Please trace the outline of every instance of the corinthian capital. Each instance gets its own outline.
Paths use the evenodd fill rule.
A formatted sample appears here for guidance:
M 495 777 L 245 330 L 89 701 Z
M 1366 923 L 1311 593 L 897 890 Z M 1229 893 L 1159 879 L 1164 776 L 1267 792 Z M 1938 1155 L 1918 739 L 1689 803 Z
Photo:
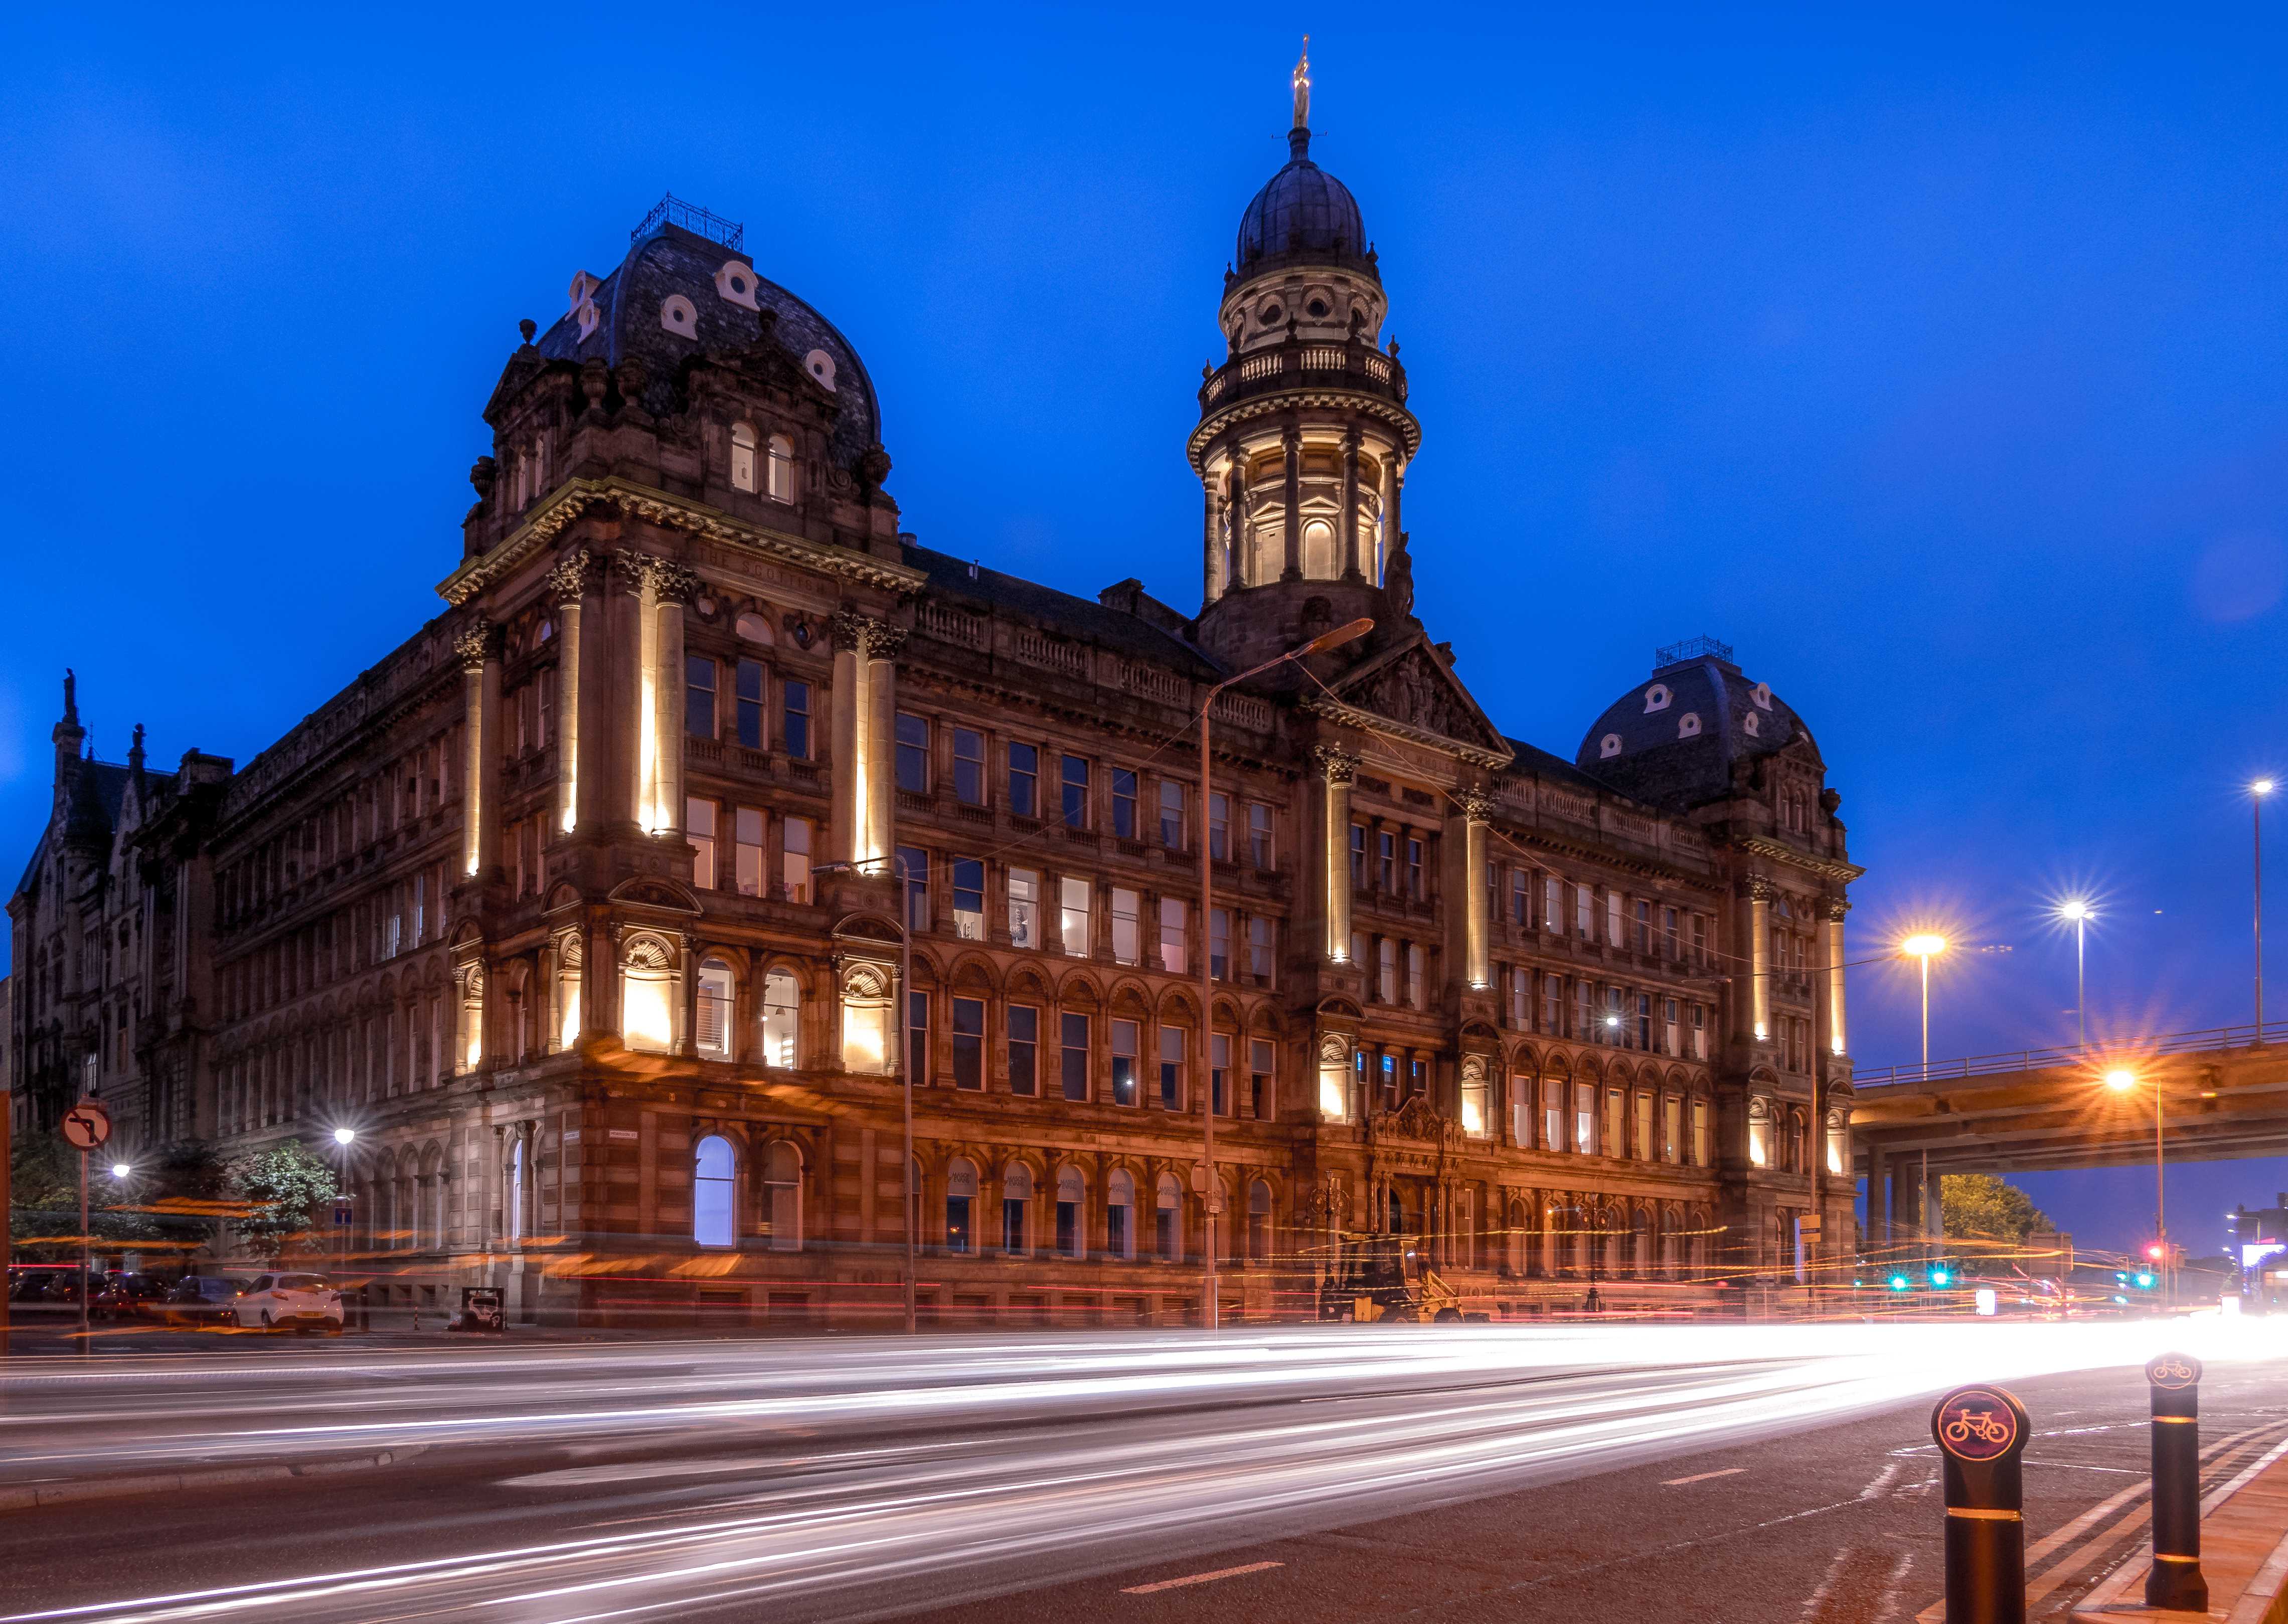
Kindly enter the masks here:
M 499 629 L 487 618 L 480 615 L 473 618 L 470 624 L 456 639 L 454 646 L 465 672 L 480 672 L 488 660 L 495 657 L 499 643 Z
M 1359 764 L 1358 757 L 1335 746 L 1323 744 L 1315 747 L 1313 754 L 1325 781 L 1331 785 L 1347 785 L 1353 781 Z
M 895 657 L 907 636 L 904 630 L 882 620 L 845 608 L 830 619 L 830 630 L 836 649 L 847 649 L 865 659 L 888 660 Z
M 662 602 L 687 605 L 697 593 L 700 584 L 698 576 L 688 567 L 676 561 L 651 558 L 650 572 L 655 598 Z
M 640 595 L 650 575 L 655 560 L 649 555 L 634 549 L 622 549 L 613 555 L 609 574 L 612 588 L 631 595 Z
M 1457 804 L 1469 823 L 1485 824 L 1491 820 L 1496 804 L 1494 796 L 1482 788 L 1463 789 L 1454 796 Z
M 1743 879 L 1738 884 L 1738 894 L 1750 900 L 1769 902 L 1777 896 L 1777 888 L 1768 878 L 1761 875 L 1752 875 Z
M 552 601 L 560 605 L 577 604 L 593 579 L 595 559 L 586 548 L 575 548 L 566 552 L 550 570 L 546 578 L 547 591 Z
M 1852 905 L 1848 899 L 1839 894 L 1827 897 L 1822 899 L 1822 910 L 1824 917 L 1839 923 L 1851 909 Z

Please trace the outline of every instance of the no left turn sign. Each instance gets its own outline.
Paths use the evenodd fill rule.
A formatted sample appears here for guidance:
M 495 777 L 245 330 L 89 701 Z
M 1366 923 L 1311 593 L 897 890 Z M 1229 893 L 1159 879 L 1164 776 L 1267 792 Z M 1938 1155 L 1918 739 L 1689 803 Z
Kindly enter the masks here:
M 83 1099 L 62 1118 L 61 1130 L 68 1144 L 83 1152 L 99 1148 L 107 1142 L 111 1131 L 111 1122 L 106 1107 L 92 1099 Z

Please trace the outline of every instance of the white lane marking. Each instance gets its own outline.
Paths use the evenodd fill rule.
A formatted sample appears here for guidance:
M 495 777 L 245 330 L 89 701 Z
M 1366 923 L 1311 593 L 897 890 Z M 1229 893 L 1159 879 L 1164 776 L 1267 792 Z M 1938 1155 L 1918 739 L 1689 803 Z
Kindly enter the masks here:
M 1855 1553 L 1855 1548 L 1847 1546 L 1838 1550 L 1821 1581 L 1802 1606 L 1800 1617 L 1807 1624 L 1819 1618 L 1847 1564 Z
M 1735 1468 L 1712 1471 L 1662 1481 L 1662 1486 L 1679 1486 L 1744 1473 L 1749 1469 Z
M 1889 1487 L 1901 1470 L 1901 1463 L 1895 1460 L 1887 1462 L 1874 1479 L 1860 1491 L 1858 1498 L 1863 1501 L 1878 1498 Z
M 1913 1564 L 1913 1553 L 1906 1552 L 1902 1554 L 1893 1569 L 1888 1580 L 1880 1594 L 1874 1624 L 1884 1624 L 1898 1617 L 1903 1588 Z
M 1122 1594 L 1146 1595 L 1172 1588 L 1204 1583 L 1281 1567 L 1285 1565 L 1277 1561 L 1265 1561 L 1123 1588 Z

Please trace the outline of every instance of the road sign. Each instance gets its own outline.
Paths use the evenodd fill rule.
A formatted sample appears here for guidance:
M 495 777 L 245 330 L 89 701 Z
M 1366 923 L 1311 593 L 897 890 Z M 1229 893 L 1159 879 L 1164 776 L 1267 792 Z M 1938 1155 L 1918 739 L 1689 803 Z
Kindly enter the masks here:
M 1805 1242 L 1817 1242 L 1822 1239 L 1823 1228 L 1821 1216 L 1815 1215 L 1807 1215 L 1799 1220 L 1799 1236 Z
M 98 1149 L 107 1141 L 111 1132 L 111 1122 L 106 1108 L 93 1099 L 83 1099 L 64 1116 L 61 1122 L 61 1130 L 68 1144 L 83 1152 Z

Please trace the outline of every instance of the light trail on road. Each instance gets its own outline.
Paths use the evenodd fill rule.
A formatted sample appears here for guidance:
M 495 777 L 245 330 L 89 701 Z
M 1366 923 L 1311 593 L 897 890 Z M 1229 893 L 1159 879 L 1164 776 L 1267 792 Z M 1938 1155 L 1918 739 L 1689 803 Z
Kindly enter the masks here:
M 2166 1343 L 2221 1364 L 2288 1356 L 2288 1337 L 2265 1321 L 2184 1324 L 1291 1328 L 1208 1337 L 1176 1333 L 890 1342 L 689 1343 L 488 1350 L 452 1355 L 147 1358 L 99 1368 L 20 1360 L 0 1379 L 0 1474 L 69 1476 L 420 1446 L 489 1495 L 482 1518 L 439 1517 L 400 1562 L 308 1561 L 229 1585 L 111 1596 L 4 1616 L 5 1620 L 504 1620 L 527 1624 L 693 1617 L 735 1605 L 747 1616 L 851 1619 L 899 1611 L 901 1588 L 927 1578 L 932 1603 L 1008 1588 L 1012 1567 L 1037 1581 L 1197 1552 L 1808 1428 L 1896 1405 L 1952 1384 L 2137 1364 Z M 358 1505 L 382 1479 L 366 1473 L 303 1491 Z

